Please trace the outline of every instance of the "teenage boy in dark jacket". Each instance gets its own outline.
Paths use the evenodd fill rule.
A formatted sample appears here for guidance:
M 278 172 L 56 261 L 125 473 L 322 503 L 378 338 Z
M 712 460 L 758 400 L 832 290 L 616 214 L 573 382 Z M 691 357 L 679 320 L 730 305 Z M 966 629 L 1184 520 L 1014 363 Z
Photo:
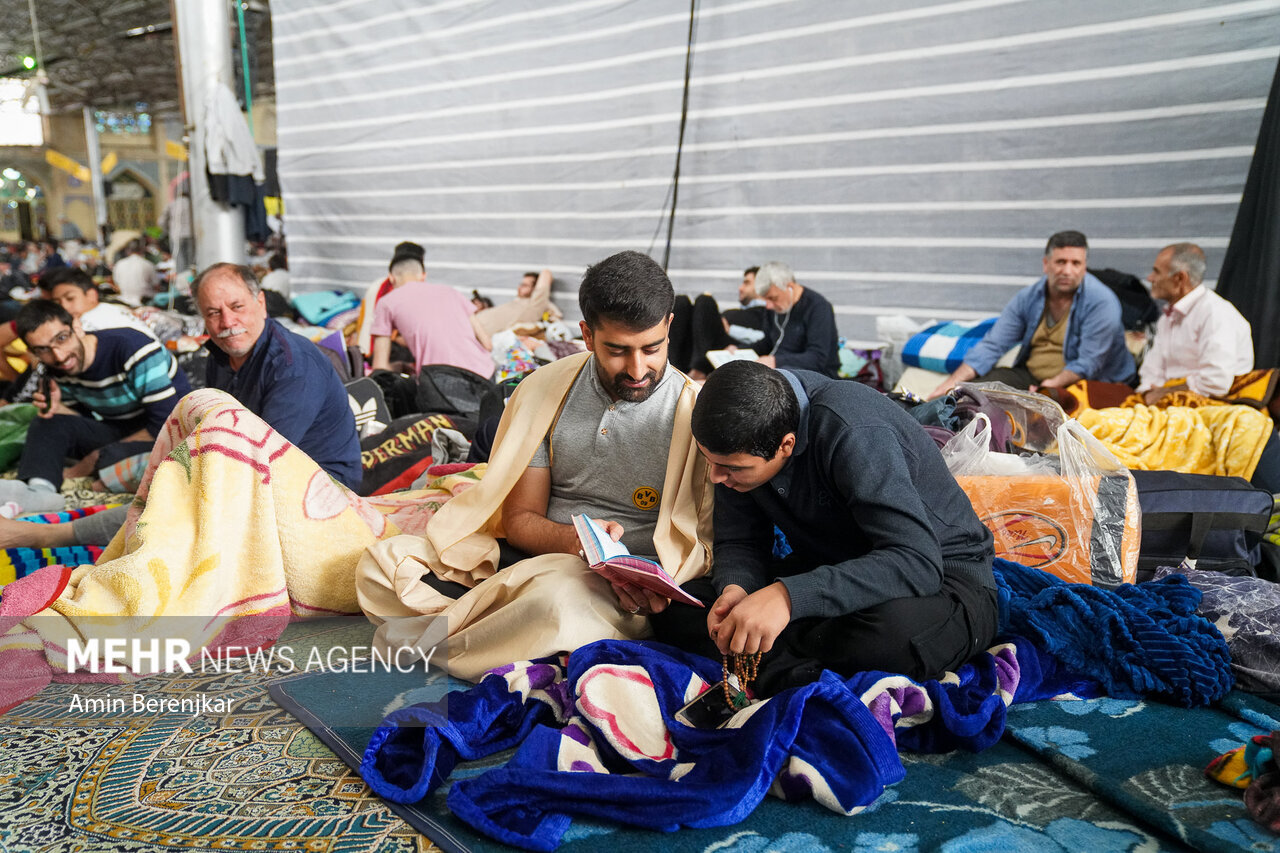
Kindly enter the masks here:
M 692 418 L 692 430 L 716 483 L 714 563 L 710 576 L 685 584 L 686 591 L 713 603 L 707 612 L 676 603 L 653 618 L 656 638 L 706 655 L 763 653 L 756 687 L 766 695 L 816 679 L 824 668 L 846 676 L 863 670 L 885 670 L 925 681 L 955 668 L 990 645 L 998 628 L 992 539 L 922 427 L 891 401 L 859 383 L 835 380 L 807 371 L 774 370 L 755 362 L 739 361 L 715 370 L 700 393 Z M 783 532 L 793 552 L 783 560 L 773 560 L 774 525 Z

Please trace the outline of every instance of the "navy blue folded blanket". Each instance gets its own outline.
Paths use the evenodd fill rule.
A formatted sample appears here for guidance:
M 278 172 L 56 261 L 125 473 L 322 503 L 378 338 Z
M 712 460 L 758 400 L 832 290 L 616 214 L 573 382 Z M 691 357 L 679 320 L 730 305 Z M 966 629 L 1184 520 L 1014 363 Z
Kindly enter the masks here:
M 1104 694 L 1118 698 L 1150 697 L 1185 707 L 1202 706 L 1223 697 L 1233 685 L 1228 646 L 1219 629 L 1196 613 L 1203 594 L 1179 573 L 1137 585 L 1125 584 L 1111 590 L 1083 584 L 1068 583 L 1048 573 L 998 559 L 994 567 L 999 590 L 1002 632 L 1028 638 L 1038 649 L 1078 676 L 1097 681 Z

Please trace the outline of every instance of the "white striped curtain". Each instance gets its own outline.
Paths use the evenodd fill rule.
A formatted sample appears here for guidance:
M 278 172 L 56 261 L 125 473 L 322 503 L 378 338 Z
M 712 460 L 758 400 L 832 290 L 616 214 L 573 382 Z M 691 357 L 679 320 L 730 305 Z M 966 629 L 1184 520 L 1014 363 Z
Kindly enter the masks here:
M 1044 241 L 1053 231 L 1076 228 L 1091 238 L 1090 264 L 1145 275 L 1160 246 L 1191 239 L 1207 250 L 1213 279 L 1227 244 L 1280 47 L 1280 0 L 1198 3 L 1187 0 L 963 0 L 931 3 L 894 0 L 702 0 L 696 3 L 693 68 L 669 270 L 678 290 L 733 300 L 743 267 L 778 258 L 833 302 L 844 335 L 873 338 L 876 315 L 904 313 L 918 320 L 989 317 L 1038 274 Z M 384 274 L 394 244 L 407 238 L 425 245 L 430 279 L 508 299 L 523 272 L 549 266 L 558 276 L 556 301 L 573 316 L 577 281 L 584 266 L 623 248 L 663 256 L 682 105 L 690 4 L 673 0 L 336 0 L 273 0 L 280 173 L 295 288 L 363 287 Z

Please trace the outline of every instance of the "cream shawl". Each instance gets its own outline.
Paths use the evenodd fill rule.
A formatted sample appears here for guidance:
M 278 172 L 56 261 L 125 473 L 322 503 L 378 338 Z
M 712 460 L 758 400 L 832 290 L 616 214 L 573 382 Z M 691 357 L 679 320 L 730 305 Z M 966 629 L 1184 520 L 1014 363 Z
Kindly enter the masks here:
M 384 649 L 417 648 L 424 654 L 438 645 L 432 660 L 462 678 L 477 680 L 485 671 L 504 664 L 572 650 L 601 638 L 638 639 L 649 634 L 648 619 L 621 611 L 609 584 L 576 556 L 565 554 L 536 555 L 496 573 L 502 504 L 554 422 L 575 379 L 588 361 L 589 353 L 567 357 L 538 370 L 518 386 L 502 418 L 484 480 L 446 503 L 429 523 L 425 537 L 402 535 L 369 546 L 357 567 L 357 596 L 363 610 L 379 626 L 375 642 Z M 697 386 L 677 372 L 684 382 L 676 412 L 654 542 L 659 561 L 681 584 L 707 572 L 711 563 L 712 487 L 689 427 Z M 456 600 L 441 594 L 421 580 L 427 572 L 470 588 Z

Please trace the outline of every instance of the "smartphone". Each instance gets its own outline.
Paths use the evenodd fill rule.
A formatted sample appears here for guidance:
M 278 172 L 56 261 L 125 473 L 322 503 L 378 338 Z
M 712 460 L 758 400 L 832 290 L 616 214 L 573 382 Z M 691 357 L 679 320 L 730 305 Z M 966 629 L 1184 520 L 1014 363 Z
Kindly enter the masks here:
M 50 409 L 52 404 L 51 397 L 51 386 L 52 378 L 46 371 L 40 375 L 38 387 L 39 391 L 43 396 L 45 401 L 41 411 L 47 413 Z
M 721 681 L 716 683 L 677 711 L 674 716 L 677 720 L 695 728 L 706 729 L 715 729 L 723 727 L 739 709 L 730 704 L 725 694 L 725 683 Z

